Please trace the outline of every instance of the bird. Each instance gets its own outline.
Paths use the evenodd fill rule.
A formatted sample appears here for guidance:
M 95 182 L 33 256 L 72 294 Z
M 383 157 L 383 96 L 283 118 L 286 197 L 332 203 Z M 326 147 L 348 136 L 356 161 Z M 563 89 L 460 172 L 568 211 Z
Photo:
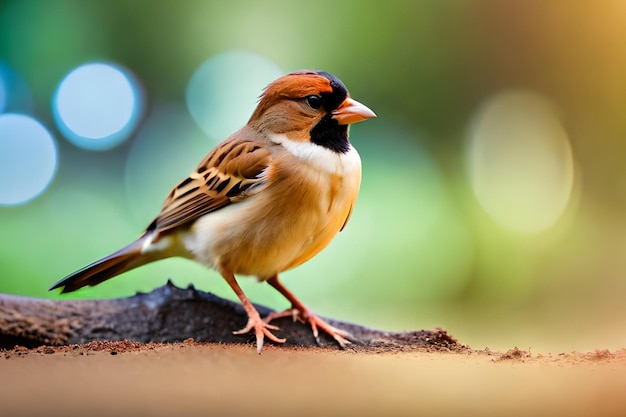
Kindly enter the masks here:
M 137 239 L 121 249 L 70 274 L 51 286 L 49 290 L 61 288 L 61 294 L 97 284 L 148 263 L 171 257 L 187 258 L 217 271 L 237 295 L 247 315 L 247 325 L 232 333 L 240 335 L 254 332 L 257 352 L 261 354 L 265 337 L 278 344 L 287 341 L 273 334 L 280 328 L 270 323 L 277 318 L 290 316 L 310 325 L 315 340 L 319 341 L 319 330 L 327 332 L 343 349 L 354 340 L 350 333 L 332 326 L 309 309 L 279 280 L 279 274 L 305 263 L 326 247 L 337 233 L 344 229 L 350 217 L 359 192 L 362 174 L 360 156 L 349 140 L 349 125 L 376 117 L 372 110 L 352 98 L 342 81 L 328 72 L 317 70 L 302 70 L 283 75 L 265 87 L 247 124 L 216 146 L 189 175 L 173 188 L 163 203 L 161 211 Z M 283 312 L 274 312 L 263 318 L 239 286 L 236 276 L 254 276 L 273 287 L 291 303 L 291 307 Z

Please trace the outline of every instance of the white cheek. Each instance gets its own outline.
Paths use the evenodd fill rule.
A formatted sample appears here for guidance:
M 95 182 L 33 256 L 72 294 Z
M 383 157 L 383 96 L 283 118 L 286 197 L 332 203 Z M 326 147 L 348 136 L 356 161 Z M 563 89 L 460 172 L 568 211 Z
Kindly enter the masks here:
M 348 174 L 357 171 L 361 169 L 361 161 L 357 151 L 350 145 L 349 151 L 345 153 L 338 153 L 326 148 L 310 142 L 304 142 L 294 141 L 290 139 L 284 134 L 269 134 L 269 139 L 273 142 L 281 145 L 293 155 L 302 160 L 309 163 L 319 170 L 333 174 Z

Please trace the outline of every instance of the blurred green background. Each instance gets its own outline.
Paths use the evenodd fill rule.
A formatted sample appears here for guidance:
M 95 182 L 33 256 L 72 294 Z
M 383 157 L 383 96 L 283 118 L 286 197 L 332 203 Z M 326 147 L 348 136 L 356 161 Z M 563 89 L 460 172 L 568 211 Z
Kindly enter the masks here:
M 263 87 L 278 75 L 302 68 L 324 69 L 342 78 L 354 97 L 376 111 L 378 118 L 352 127 L 352 141 L 363 157 L 363 189 L 349 225 L 315 260 L 282 275 L 286 284 L 318 314 L 394 330 L 443 327 L 471 347 L 551 349 L 617 348 L 626 345 L 626 233 L 626 116 L 626 1 L 515 1 L 475 0 L 263 2 L 245 1 L 5 1 L 0 4 L 0 292 L 50 298 L 62 297 L 46 289 L 63 276 L 129 243 L 149 224 L 171 187 L 184 177 L 215 144 L 246 122 Z M 185 260 L 173 259 L 154 263 L 68 297 L 118 297 L 153 289 L 170 277 L 180 286 L 190 284 L 232 299 L 236 298 L 217 273 Z M 288 305 L 274 290 L 251 279 L 240 280 L 252 300 L 281 310 Z

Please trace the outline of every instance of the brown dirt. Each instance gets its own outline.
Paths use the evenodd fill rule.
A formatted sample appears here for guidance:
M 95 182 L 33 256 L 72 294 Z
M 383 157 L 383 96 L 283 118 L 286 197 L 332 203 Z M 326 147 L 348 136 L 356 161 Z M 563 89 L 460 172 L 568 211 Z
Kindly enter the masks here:
M 144 343 L 125 340 L 119 341 L 94 341 L 84 344 L 75 344 L 63 346 L 42 346 L 30 349 L 20 346 L 10 349 L 0 349 L 0 358 L 8 359 L 21 357 L 54 354 L 66 356 L 75 356 L 92 355 L 96 353 L 104 353 L 114 356 L 119 354 L 182 349 L 195 347 L 230 346 L 226 344 L 197 343 L 192 337 L 180 343 Z M 472 357 L 486 357 L 495 362 L 501 362 L 510 361 L 515 362 L 567 364 L 599 363 L 603 362 L 617 364 L 626 366 L 626 349 L 622 349 L 612 352 L 607 349 L 598 349 L 592 352 L 575 352 L 552 354 L 533 354 L 515 347 L 505 352 L 495 352 L 487 348 L 480 350 L 473 350 L 463 346 L 445 351 Z M 274 349 L 294 352 L 298 351 L 312 353 L 318 352 L 322 353 L 337 354 L 353 352 L 363 354 L 388 354 L 392 355 L 404 353 L 442 353 L 442 349 L 438 347 L 422 347 L 414 348 L 401 346 L 374 348 L 366 350 L 359 348 L 355 350 L 348 349 L 343 351 L 332 348 L 318 348 L 314 349 L 293 347 L 289 348 L 267 346 L 263 349 Z
M 257 355 L 252 346 L 198 343 L 189 339 L 180 343 L 139 343 L 127 341 L 105 342 L 96 341 L 81 345 L 47 346 L 30 349 L 21 347 L 0 351 L 0 373 L 3 383 L 0 393 L 3 415 L 18 416 L 44 415 L 48 416 L 203 415 L 235 416 L 292 415 L 433 415 L 522 415 L 615 416 L 626 415 L 626 349 L 614 351 L 598 350 L 593 352 L 533 353 L 515 348 L 503 353 L 484 350 L 461 349 L 454 351 L 419 349 L 387 352 L 379 351 L 360 352 L 327 348 L 290 348 L 267 345 L 262 355 Z

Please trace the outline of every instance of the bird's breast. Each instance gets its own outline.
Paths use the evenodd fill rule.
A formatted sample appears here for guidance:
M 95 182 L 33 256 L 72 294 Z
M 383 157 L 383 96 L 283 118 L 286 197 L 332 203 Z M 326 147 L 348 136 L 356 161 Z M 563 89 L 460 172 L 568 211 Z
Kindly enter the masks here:
M 290 152 L 276 154 L 268 174 L 268 184 L 265 189 L 241 202 L 235 203 L 202 217 L 196 221 L 187 234 L 186 245 L 195 259 L 218 270 L 225 269 L 235 273 L 257 276 L 261 279 L 266 279 L 285 270 L 293 268 L 309 260 L 325 247 L 343 226 L 351 212 L 359 191 L 361 176 L 360 159 L 356 150 L 352 149 L 347 153 L 327 155 L 332 160 L 303 159 Z M 304 155 L 311 156 L 310 152 Z
M 304 192 L 304 197 L 293 211 L 301 216 L 304 221 L 298 234 L 304 238 L 302 242 L 301 249 L 289 262 L 285 269 L 293 268 L 309 260 L 327 246 L 335 235 L 342 229 L 351 213 L 357 198 L 361 180 L 360 159 L 356 165 L 355 161 L 348 160 L 336 165 L 341 168 L 330 171 L 309 168 L 308 176 L 310 183 L 302 189 L 310 188 Z M 345 158 L 358 158 L 358 154 L 354 149 L 352 154 Z

